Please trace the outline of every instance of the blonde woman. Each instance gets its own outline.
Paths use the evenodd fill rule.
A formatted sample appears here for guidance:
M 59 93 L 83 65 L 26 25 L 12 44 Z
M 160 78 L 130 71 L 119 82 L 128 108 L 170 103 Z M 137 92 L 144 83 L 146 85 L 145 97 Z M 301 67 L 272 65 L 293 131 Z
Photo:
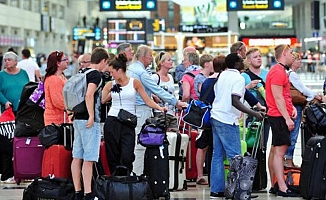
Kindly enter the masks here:
M 170 54 L 166 52 L 160 52 L 155 58 L 155 60 L 157 67 L 156 69 L 157 73 L 151 76 L 152 80 L 156 82 L 159 86 L 171 94 L 174 95 L 175 90 L 173 76 L 168 73 L 169 71 L 173 66 L 173 62 Z M 167 120 L 168 130 L 169 131 L 177 131 L 177 119 L 174 115 L 175 110 L 175 106 L 171 104 L 168 104 Z M 164 118 L 164 114 L 158 110 L 154 110 L 154 116 L 165 119 Z M 165 102 L 160 100 L 156 97 L 154 97 L 154 99 L 158 100 L 159 104 L 161 107 L 165 106 Z

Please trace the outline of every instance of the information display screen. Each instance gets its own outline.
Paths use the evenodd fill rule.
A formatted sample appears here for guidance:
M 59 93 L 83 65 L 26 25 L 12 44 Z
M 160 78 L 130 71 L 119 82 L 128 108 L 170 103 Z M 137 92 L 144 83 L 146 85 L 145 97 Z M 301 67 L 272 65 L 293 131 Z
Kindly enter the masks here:
M 107 20 L 108 34 L 108 43 L 121 43 L 126 42 L 140 44 L 145 44 L 146 42 L 146 19 L 144 18 L 137 18 L 131 19 L 125 18 L 121 18 L 119 19 L 109 19 Z
M 101 0 L 99 1 L 100 5 L 100 11 L 156 11 L 157 9 L 157 0 Z
M 284 10 L 284 0 L 227 0 L 227 11 L 236 11 L 255 10 Z

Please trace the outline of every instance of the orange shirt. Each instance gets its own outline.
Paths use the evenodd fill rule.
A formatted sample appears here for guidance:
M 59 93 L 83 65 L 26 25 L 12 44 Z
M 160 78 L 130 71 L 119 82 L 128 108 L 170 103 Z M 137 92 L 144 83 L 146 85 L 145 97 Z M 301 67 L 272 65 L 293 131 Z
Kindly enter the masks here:
M 44 85 L 45 97 L 45 103 L 44 120 L 45 126 L 48 125 L 52 123 L 58 124 L 62 124 L 64 121 L 64 112 L 65 108 L 64 103 L 62 91 L 66 80 L 65 78 L 63 79 L 56 75 L 51 75 L 45 79 Z M 68 119 L 66 115 L 66 123 Z

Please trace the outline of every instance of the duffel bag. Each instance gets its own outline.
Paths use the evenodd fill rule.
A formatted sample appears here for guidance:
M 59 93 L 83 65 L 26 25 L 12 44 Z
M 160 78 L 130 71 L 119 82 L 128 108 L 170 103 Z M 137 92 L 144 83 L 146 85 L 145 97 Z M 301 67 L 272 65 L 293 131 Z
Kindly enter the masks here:
M 130 173 L 126 166 L 118 166 L 115 172 L 111 176 L 101 175 L 103 176 L 98 176 L 95 182 L 95 185 L 93 189 L 96 196 L 100 200 L 114 199 L 115 200 L 149 200 L 153 199 L 153 193 L 150 184 L 149 180 L 144 176 L 136 176 L 135 172 Z M 116 176 L 117 172 L 122 169 L 126 171 L 126 176 Z
M 72 180 L 67 179 L 63 178 L 52 178 L 48 177 L 44 178 L 40 177 L 40 178 L 33 179 L 35 180 L 23 191 L 23 200 L 30 200 L 45 199 L 43 200 L 49 199 L 54 200 L 52 199 L 61 200 L 74 200 L 75 191 L 73 185 Z

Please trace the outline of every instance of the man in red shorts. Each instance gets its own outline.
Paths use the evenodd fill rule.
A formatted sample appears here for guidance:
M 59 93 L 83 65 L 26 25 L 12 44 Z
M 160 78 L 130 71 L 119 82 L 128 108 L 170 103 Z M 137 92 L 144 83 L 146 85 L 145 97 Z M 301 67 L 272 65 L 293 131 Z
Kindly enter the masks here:
M 283 163 L 284 156 L 289 145 L 291 145 L 290 138 L 290 131 L 294 129 L 294 124 L 293 119 L 296 118 L 297 114 L 295 107 L 293 106 L 290 92 L 290 83 L 286 71 L 293 62 L 292 50 L 289 45 L 279 45 L 275 47 L 275 56 L 278 62 L 278 63 L 273 66 L 267 75 L 266 80 L 266 95 L 267 105 L 269 109 L 267 114 L 269 123 L 270 123 L 272 132 L 272 145 L 268 160 L 268 164 L 272 185 L 270 192 L 283 197 L 298 197 L 298 195 L 286 187 L 283 175 L 284 172 Z M 274 179 L 281 180 L 283 181 L 278 181 L 279 190 L 275 191 L 273 187 Z

